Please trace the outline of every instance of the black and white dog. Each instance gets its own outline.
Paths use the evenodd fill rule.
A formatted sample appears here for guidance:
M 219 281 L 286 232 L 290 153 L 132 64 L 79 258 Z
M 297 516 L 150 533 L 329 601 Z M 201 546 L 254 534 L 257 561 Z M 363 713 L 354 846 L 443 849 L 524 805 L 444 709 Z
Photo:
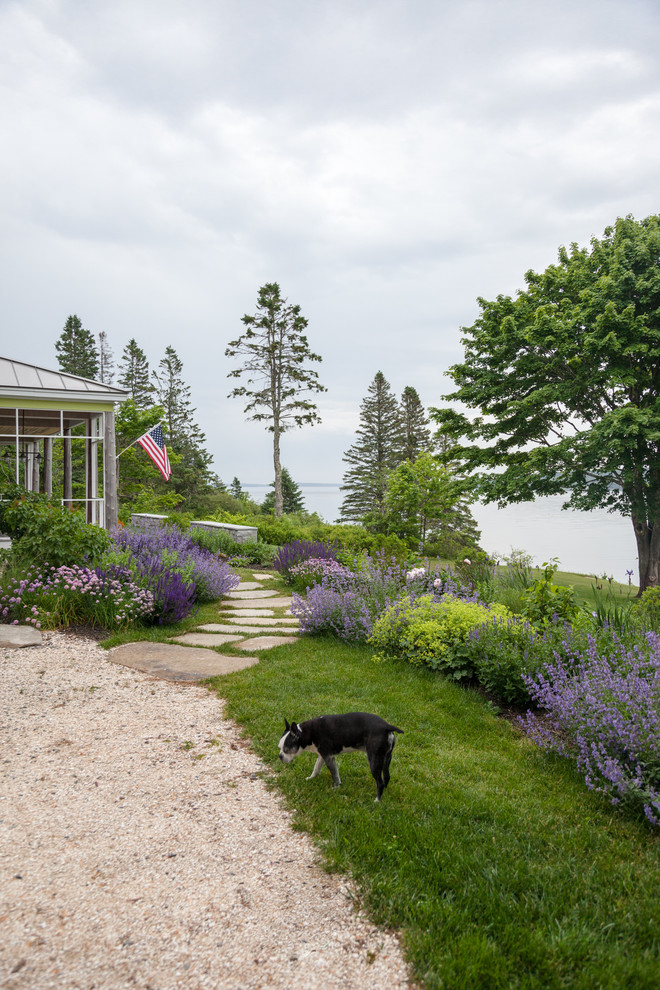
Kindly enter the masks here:
M 404 733 L 401 729 L 392 725 L 376 715 L 362 712 L 323 716 L 299 723 L 285 721 L 286 730 L 279 742 L 279 758 L 285 764 L 290 763 L 301 751 L 310 751 L 319 755 L 309 780 L 316 777 L 325 763 L 331 773 L 334 786 L 338 787 L 341 783 L 335 757 L 345 752 L 361 751 L 366 753 L 371 771 L 377 786 L 377 803 L 390 779 L 389 768 L 395 741 L 395 733 Z

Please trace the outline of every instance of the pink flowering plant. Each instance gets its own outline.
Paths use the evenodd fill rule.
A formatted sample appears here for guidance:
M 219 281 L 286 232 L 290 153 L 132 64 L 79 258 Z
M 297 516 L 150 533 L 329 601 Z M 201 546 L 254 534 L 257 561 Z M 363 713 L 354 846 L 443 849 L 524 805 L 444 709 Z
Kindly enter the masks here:
M 150 620 L 154 612 L 154 597 L 150 592 L 131 581 L 128 573 L 121 576 L 108 574 L 100 568 L 93 569 L 77 566 L 59 566 L 47 565 L 26 570 L 21 575 L 8 579 L 0 593 L 0 621 L 11 624 L 26 624 L 38 628 L 68 627 L 74 625 L 87 625 L 112 629 L 121 629 L 136 623 Z

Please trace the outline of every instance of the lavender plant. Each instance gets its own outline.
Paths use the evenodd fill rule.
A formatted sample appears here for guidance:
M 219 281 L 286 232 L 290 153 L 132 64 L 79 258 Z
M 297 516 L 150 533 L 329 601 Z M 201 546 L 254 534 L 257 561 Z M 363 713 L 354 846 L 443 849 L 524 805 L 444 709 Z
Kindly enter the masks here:
M 526 731 L 539 746 L 573 759 L 584 776 L 588 787 L 604 794 L 615 804 L 622 802 L 641 807 L 651 824 L 660 825 L 660 635 L 647 632 L 643 645 L 629 648 L 613 636 L 612 648 L 608 652 L 600 651 L 594 638 L 589 636 L 585 651 L 574 653 L 569 664 L 557 660 L 535 675 L 524 677 L 532 699 L 545 711 L 541 715 L 528 712 L 521 722 Z
M 295 540 L 282 546 L 272 560 L 275 569 L 287 583 L 291 583 L 291 570 L 297 565 L 311 558 L 318 560 L 336 560 L 339 552 L 339 546 L 337 542 L 331 543 L 309 540 Z
M 330 632 L 346 640 L 365 641 L 372 633 L 374 622 L 405 592 L 414 599 L 426 593 L 438 593 L 437 583 L 444 587 L 443 579 L 423 568 L 408 569 L 394 558 L 387 558 L 383 551 L 373 555 L 364 553 L 352 559 L 352 566 L 327 563 L 319 572 L 320 580 L 307 589 L 305 596 L 295 593 L 292 597 L 292 613 L 299 618 L 301 631 L 312 633 Z
M 148 586 L 154 591 L 156 583 L 160 589 L 156 599 L 162 603 L 158 614 L 174 615 L 181 613 L 187 593 L 183 586 L 193 587 L 193 600 L 199 602 L 212 601 L 223 596 L 238 585 L 240 579 L 226 563 L 176 526 L 148 523 L 144 525 L 119 528 L 112 533 L 114 546 L 112 553 L 108 555 L 108 561 L 115 561 L 117 557 L 134 569 L 142 584 L 148 580 Z M 179 573 L 180 580 L 171 579 L 175 584 L 170 594 L 165 593 L 165 577 Z M 162 573 L 158 575 L 159 561 Z

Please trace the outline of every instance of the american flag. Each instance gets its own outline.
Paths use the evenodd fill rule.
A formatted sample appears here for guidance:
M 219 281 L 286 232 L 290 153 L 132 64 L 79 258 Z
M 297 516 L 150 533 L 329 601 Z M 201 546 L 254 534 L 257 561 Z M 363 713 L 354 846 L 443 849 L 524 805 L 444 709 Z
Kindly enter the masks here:
M 171 477 L 171 470 L 162 429 L 160 424 L 158 424 L 140 438 L 137 442 L 143 447 L 157 467 L 166 481 Z

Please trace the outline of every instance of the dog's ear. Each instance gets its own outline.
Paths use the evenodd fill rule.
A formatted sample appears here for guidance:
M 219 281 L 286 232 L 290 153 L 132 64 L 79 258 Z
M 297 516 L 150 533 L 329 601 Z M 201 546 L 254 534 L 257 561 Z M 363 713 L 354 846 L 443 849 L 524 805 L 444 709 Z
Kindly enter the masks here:
M 291 727 L 286 718 L 284 719 L 285 723 L 285 729 L 287 732 L 290 731 Z

